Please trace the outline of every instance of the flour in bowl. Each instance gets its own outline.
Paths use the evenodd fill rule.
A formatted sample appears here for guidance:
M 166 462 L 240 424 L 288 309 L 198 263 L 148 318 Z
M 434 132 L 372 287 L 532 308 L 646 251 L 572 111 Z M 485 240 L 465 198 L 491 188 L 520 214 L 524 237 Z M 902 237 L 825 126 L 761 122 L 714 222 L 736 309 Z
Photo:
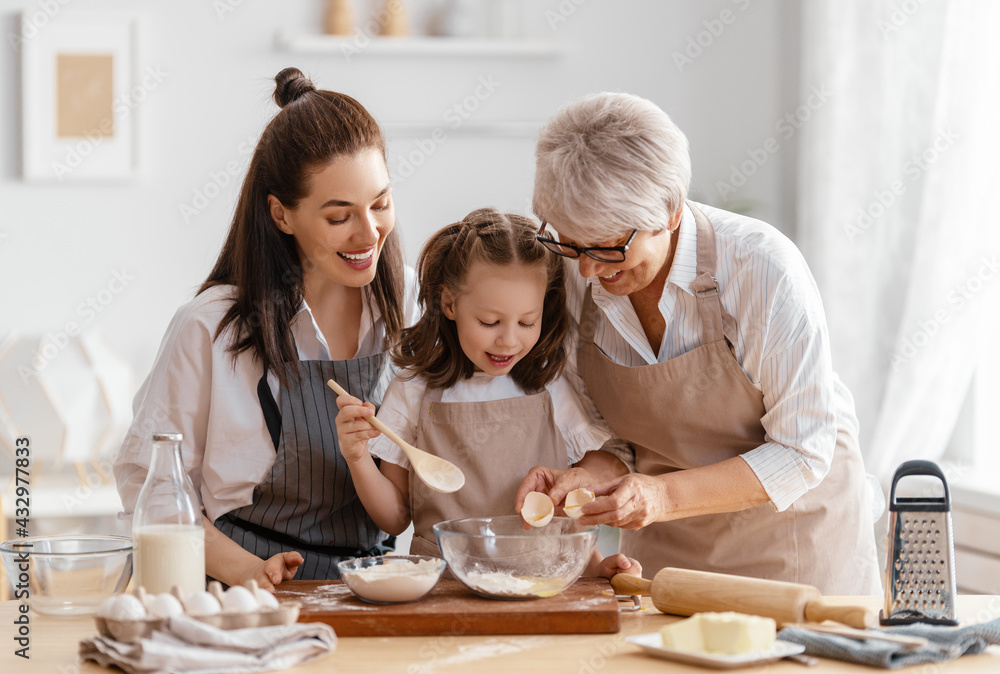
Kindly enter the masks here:
M 487 595 L 502 597 L 545 597 L 557 594 L 563 590 L 568 584 L 563 578 L 555 577 L 548 578 L 536 577 L 523 577 L 515 576 L 510 573 L 473 571 L 467 574 L 465 581 L 470 587 L 477 591 Z
M 470 572 L 467 577 L 468 583 L 476 589 L 487 594 L 500 595 L 521 596 L 531 594 L 535 584 L 532 581 L 516 577 L 508 573 L 498 572 Z

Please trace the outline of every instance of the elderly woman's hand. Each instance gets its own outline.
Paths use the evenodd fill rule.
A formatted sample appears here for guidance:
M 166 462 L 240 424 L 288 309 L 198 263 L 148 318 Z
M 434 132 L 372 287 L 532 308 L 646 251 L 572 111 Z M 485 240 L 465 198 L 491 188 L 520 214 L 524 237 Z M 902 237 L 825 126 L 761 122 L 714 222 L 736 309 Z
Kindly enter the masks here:
M 626 529 L 638 529 L 654 522 L 667 520 L 671 511 L 668 489 L 664 481 L 656 477 L 635 473 L 624 476 L 593 490 L 598 499 L 581 507 L 583 515 L 578 522 L 584 525 L 604 524 Z
M 531 490 L 547 494 L 555 505 L 559 505 L 570 491 L 579 488 L 591 488 L 600 481 L 591 473 L 585 469 L 577 467 L 566 469 L 556 469 L 544 466 L 535 466 L 530 470 L 518 489 L 515 500 L 515 511 L 520 512 L 525 497 Z

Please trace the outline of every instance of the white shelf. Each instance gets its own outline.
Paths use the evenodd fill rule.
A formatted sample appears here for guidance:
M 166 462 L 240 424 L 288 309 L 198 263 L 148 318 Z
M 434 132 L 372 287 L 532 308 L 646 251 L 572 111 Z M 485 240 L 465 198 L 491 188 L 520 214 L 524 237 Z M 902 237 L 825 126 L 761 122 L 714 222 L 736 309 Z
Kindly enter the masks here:
M 298 34 L 286 32 L 279 32 L 276 39 L 278 47 L 292 53 L 319 55 L 323 54 L 340 55 L 347 57 L 402 57 L 493 57 L 516 58 L 553 58 L 562 54 L 562 46 L 555 41 L 495 38 L 476 39 L 443 37 L 423 37 L 389 38 L 373 36 L 346 37 L 317 34 Z
M 439 129 L 448 137 L 501 138 L 536 138 L 544 122 L 534 121 L 504 121 L 482 122 L 465 122 L 457 127 L 443 124 L 439 121 L 385 122 L 382 126 L 391 138 L 422 138 Z

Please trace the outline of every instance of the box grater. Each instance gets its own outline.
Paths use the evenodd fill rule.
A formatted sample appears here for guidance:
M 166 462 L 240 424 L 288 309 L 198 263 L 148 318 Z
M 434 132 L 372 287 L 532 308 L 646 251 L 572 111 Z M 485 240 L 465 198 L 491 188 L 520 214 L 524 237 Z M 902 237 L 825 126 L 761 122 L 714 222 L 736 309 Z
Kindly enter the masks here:
M 956 582 L 950 496 L 944 474 L 935 463 L 923 460 L 911 460 L 903 463 L 898 467 L 893 478 L 890 492 L 887 566 L 885 577 L 885 606 L 880 615 L 881 624 L 906 624 L 916 622 L 957 625 L 954 602 L 956 591 Z M 940 479 L 944 489 L 944 497 L 896 497 L 897 482 L 902 478 L 916 475 L 932 476 Z

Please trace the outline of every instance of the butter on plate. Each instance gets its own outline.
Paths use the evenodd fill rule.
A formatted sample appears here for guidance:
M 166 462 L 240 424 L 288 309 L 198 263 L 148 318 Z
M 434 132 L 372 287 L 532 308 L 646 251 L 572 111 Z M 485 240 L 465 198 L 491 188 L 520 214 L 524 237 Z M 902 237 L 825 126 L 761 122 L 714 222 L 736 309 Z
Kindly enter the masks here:
M 766 651 L 773 647 L 776 637 L 776 622 L 770 618 L 731 612 L 717 613 L 706 612 L 695 614 L 689 618 L 668 625 L 662 628 L 660 632 L 664 648 L 676 650 L 717 654 L 739 654 Z

